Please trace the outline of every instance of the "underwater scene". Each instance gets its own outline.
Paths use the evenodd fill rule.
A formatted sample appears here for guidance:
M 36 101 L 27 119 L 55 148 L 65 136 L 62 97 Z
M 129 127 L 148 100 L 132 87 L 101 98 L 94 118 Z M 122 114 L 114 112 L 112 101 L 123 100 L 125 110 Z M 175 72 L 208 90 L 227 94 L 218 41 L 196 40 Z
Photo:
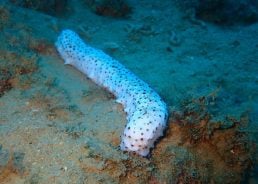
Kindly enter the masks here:
M 258 183 L 258 4 L 258 0 L 88 0 L 0 0 L 0 184 L 157 184 L 179 184 L 206 183 L 217 184 Z

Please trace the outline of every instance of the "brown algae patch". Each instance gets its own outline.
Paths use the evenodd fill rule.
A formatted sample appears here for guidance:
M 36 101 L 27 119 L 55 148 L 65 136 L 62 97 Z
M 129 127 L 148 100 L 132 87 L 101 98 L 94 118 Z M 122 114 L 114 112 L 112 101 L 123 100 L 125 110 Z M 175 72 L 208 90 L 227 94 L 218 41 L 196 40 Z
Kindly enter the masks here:
M 11 89 L 14 88 L 22 89 L 26 89 L 30 88 L 31 84 L 33 81 L 31 74 L 34 73 L 37 69 L 37 56 L 33 54 L 26 56 L 21 56 L 14 52 L 0 50 L 0 81 L 0 97 L 5 93 Z
M 54 47 L 53 43 L 49 42 L 48 40 L 40 39 L 34 39 L 32 38 L 29 43 L 28 48 L 35 52 L 36 53 L 44 55 L 50 55 L 52 56 L 56 54 L 56 51 Z
M 156 175 L 162 182 L 164 181 L 170 183 L 173 177 L 175 183 L 197 183 L 201 182 L 210 183 L 219 183 L 223 182 L 228 183 L 237 183 L 245 178 L 254 163 L 255 146 L 251 139 L 249 134 L 242 128 L 246 126 L 247 121 L 244 117 L 238 121 L 234 119 L 230 119 L 231 123 L 229 126 L 222 122 L 213 122 L 208 114 L 203 111 L 195 111 L 186 107 L 184 112 L 180 113 L 176 112 L 172 113 L 170 119 L 166 137 L 158 144 L 156 149 L 153 150 L 153 161 L 158 169 Z M 171 175 L 172 177 L 166 178 Z M 197 104 L 191 104 L 192 106 Z
M 0 72 L 0 97 L 6 92 L 4 91 L 9 91 L 12 87 L 12 85 L 10 81 L 11 77 L 11 73 L 7 70 L 5 69 L 1 69 Z
M 26 171 L 23 161 L 25 154 L 26 153 L 18 152 L 19 151 L 13 152 L 11 151 L 3 148 L 1 144 L 0 146 L 0 183 L 11 183 L 15 181 L 21 181 L 24 176 L 28 175 L 28 171 Z
M 96 174 L 99 175 L 95 179 L 95 181 L 101 181 L 104 179 L 109 182 L 115 183 L 146 182 L 151 170 L 148 171 L 148 166 L 150 165 L 150 161 L 141 157 L 135 156 L 130 156 L 121 152 L 118 148 L 106 143 L 99 140 L 88 138 L 84 147 L 84 153 L 80 159 L 79 157 L 79 162 L 83 170 L 88 177 L 91 177 Z

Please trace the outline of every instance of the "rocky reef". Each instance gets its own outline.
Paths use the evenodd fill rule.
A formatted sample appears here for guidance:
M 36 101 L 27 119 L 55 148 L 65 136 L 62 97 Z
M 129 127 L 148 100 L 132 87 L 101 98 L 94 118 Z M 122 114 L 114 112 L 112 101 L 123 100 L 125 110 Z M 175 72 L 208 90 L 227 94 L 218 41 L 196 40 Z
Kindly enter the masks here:
M 23 8 L 28 8 L 43 12 L 50 15 L 57 16 L 61 16 L 65 14 L 67 10 L 67 0 L 47 0 L 43 1 L 37 0 L 8 0 L 12 3 L 18 6 L 25 7 Z
M 189 10 L 190 8 L 193 12 L 195 17 L 198 19 L 214 23 L 220 25 L 227 25 L 246 24 L 250 24 L 258 21 L 258 2 L 255 0 L 241 0 L 237 1 L 233 0 L 186 0 L 184 1 L 178 1 L 179 4 L 185 9 L 185 8 Z
M 124 0 L 85 0 L 85 2 L 92 11 L 99 15 L 105 16 L 118 17 L 126 17 L 131 12 L 131 8 L 128 3 Z

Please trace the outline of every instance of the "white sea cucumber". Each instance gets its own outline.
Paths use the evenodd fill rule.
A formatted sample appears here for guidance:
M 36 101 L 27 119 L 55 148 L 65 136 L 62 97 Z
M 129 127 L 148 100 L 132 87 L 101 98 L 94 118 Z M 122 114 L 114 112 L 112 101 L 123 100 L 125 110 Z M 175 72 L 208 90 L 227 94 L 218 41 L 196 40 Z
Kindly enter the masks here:
M 100 50 L 93 48 L 85 43 L 76 33 L 70 30 L 63 30 L 55 44 L 58 51 L 62 58 L 64 59 L 65 63 L 73 66 L 85 74 L 92 80 L 99 85 L 106 88 L 109 91 L 115 95 L 117 102 L 122 104 L 127 115 L 128 122 L 121 137 L 120 149 L 124 151 L 132 151 L 142 156 L 147 156 L 153 147 L 156 140 L 163 135 L 164 130 L 167 125 L 167 118 L 168 116 L 166 104 L 162 100 L 158 94 L 147 84 L 127 69 L 116 60 L 111 57 Z

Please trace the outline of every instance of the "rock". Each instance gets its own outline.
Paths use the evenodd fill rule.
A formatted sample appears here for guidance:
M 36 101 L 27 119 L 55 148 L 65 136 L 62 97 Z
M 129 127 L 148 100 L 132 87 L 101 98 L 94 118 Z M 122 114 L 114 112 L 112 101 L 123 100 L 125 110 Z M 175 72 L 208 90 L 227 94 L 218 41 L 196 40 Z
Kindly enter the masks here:
M 258 21 L 258 1 L 252 0 L 241 0 L 237 1 L 233 0 L 199 0 L 199 4 L 196 8 L 196 17 L 200 19 L 218 24 L 227 25 L 231 25 L 240 23 L 241 24 L 248 24 L 253 23 Z
M 239 1 L 233 0 L 190 0 L 180 1 L 178 0 L 177 2 L 182 11 L 185 12 L 185 16 L 189 18 L 191 22 L 197 23 L 199 24 L 198 20 L 215 23 L 215 24 L 224 26 L 240 24 L 245 25 L 254 23 L 258 21 L 258 0 L 237 0 Z
M 42 1 L 38 0 L 8 0 L 12 3 L 18 6 L 31 9 L 38 11 L 40 11 L 47 14 L 55 16 L 63 16 L 67 11 L 67 0 L 46 0 Z
M 95 13 L 99 15 L 105 16 L 118 17 L 125 17 L 129 15 L 131 11 L 131 8 L 125 0 L 85 0 L 86 3 L 91 10 Z

